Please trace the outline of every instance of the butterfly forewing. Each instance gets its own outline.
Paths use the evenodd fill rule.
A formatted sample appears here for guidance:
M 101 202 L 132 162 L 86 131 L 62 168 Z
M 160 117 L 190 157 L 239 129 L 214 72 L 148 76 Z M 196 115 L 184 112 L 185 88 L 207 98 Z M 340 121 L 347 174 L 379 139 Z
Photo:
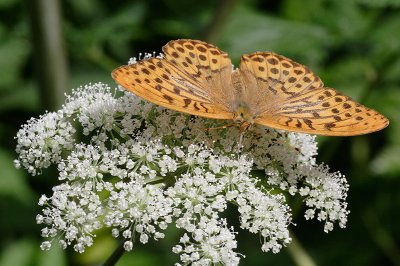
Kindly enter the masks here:
M 240 66 L 241 71 L 252 74 L 257 81 L 259 90 L 268 91 L 267 95 L 259 92 L 261 96 L 265 95 L 261 105 L 257 105 L 254 122 L 260 124 L 279 129 L 322 135 L 330 135 L 347 136 L 363 134 L 379 130 L 387 126 L 388 120 L 377 112 L 358 103 L 330 88 L 323 87 L 322 81 L 306 67 L 285 57 L 270 53 L 259 53 L 243 56 Z
M 227 105 L 224 101 L 216 101 L 215 93 L 212 92 L 210 85 L 215 78 L 207 78 L 205 68 L 200 72 L 199 65 L 187 63 L 189 60 L 175 60 L 175 47 L 180 52 L 189 54 L 187 46 L 176 46 L 174 42 L 170 42 L 162 49 L 174 55 L 166 54 L 166 58 L 153 58 L 141 61 L 135 64 L 119 67 L 113 71 L 112 76 L 120 85 L 139 96 L 156 104 L 178 111 L 210 118 L 221 119 L 232 119 L 232 113 L 228 110 Z M 209 70 L 211 77 L 213 71 L 217 72 L 218 68 Z M 186 56 L 180 55 L 179 59 L 186 58 Z M 196 58 L 201 57 L 196 54 Z
M 202 88 L 207 94 L 210 101 L 219 106 L 224 106 L 227 110 L 232 111 L 230 105 L 234 100 L 234 93 L 230 86 L 231 86 L 232 63 L 227 54 L 215 46 L 202 41 L 188 40 L 183 39 L 179 40 L 171 41 L 162 47 L 166 59 L 178 69 L 181 69 L 197 80 L 202 84 Z
M 191 40 L 182 40 L 171 41 L 164 46 L 163 47 L 163 51 L 167 60 L 178 67 L 183 69 L 188 73 L 199 78 L 207 80 L 211 78 L 214 78 L 213 73 L 222 69 L 227 68 L 231 71 L 232 69 L 232 64 L 227 54 L 219 49 L 215 46 L 204 42 Z

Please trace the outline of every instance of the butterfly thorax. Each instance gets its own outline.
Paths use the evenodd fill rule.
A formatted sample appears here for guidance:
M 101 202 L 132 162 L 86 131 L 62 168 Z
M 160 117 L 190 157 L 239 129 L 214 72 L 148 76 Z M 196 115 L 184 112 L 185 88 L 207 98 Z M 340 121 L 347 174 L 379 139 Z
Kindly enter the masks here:
M 254 117 L 252 109 L 247 100 L 245 89 L 246 88 L 239 70 L 236 70 L 232 72 L 231 80 L 234 93 L 234 97 L 233 104 L 231 107 L 231 111 L 233 112 L 233 118 L 234 122 L 240 124 L 241 129 L 247 129 L 250 125 L 254 123 Z

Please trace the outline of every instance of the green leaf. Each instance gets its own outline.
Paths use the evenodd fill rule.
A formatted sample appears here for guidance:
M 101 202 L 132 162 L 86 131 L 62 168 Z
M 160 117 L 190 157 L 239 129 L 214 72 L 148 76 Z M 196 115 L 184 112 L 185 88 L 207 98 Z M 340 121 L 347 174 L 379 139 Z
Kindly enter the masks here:
M 366 60 L 357 56 L 350 56 L 346 57 L 343 57 L 334 64 L 324 71 L 321 77 L 324 82 L 326 86 L 335 88 L 342 93 L 351 97 L 357 100 L 360 99 L 368 88 L 369 83 L 375 78 L 376 74 L 373 69 L 370 63 Z
M 23 203 L 28 204 L 35 200 L 35 195 L 33 191 L 28 187 L 24 179 L 24 175 L 23 170 L 19 170 L 15 169 L 13 162 L 13 157 L 5 150 L 0 148 L 0 168 L 2 172 L 0 180 L 0 193 L 2 197 L 8 196 L 16 199 Z
M 301 1 L 295 0 L 288 0 L 284 1 L 282 11 L 285 16 L 291 20 L 295 20 L 312 22 L 318 15 L 324 12 L 324 1 L 318 0 L 305 0 Z M 298 11 L 301 10 L 301 12 Z
M 388 16 L 383 19 L 379 22 L 379 26 L 370 31 L 370 35 L 368 37 L 368 41 L 373 44 L 373 48 L 369 56 L 372 59 L 380 66 L 387 67 L 387 64 L 393 62 L 394 59 L 400 57 L 400 43 L 397 32 L 399 32 L 400 26 L 400 17 L 396 14 L 397 15 Z
M 100 2 L 96 0 L 87 0 L 83 1 L 79 0 L 69 0 L 68 3 L 72 8 L 75 16 L 79 16 L 88 18 L 92 19 L 94 18 L 103 12 L 102 7 L 103 9 L 102 3 L 98 3 Z
M 66 256 L 65 251 L 60 248 L 60 247 L 56 245 L 56 242 L 54 242 L 54 246 L 48 251 L 43 251 L 39 253 L 38 261 L 37 265 L 44 266 L 55 266 L 53 265 L 61 266 L 68 265 Z
M 400 172 L 399 153 L 400 155 L 400 145 L 391 145 L 393 146 L 388 146 L 372 161 L 370 169 L 374 174 L 386 177 L 390 177 L 395 178 L 399 176 Z
M 118 56 L 125 56 L 131 52 L 129 45 L 131 41 L 140 38 L 143 27 L 140 26 L 140 23 L 143 19 L 145 12 L 145 7 L 142 2 L 137 2 L 139 3 L 132 4 L 115 12 L 113 16 L 99 19 L 93 19 L 91 24 L 88 25 L 84 28 L 77 27 L 71 23 L 66 23 L 66 36 L 71 42 L 70 47 L 72 56 L 88 59 L 107 69 L 111 69 L 114 61 L 106 56 L 105 48 L 111 49 L 112 53 Z
M 396 0 L 355 0 L 357 3 L 365 5 L 371 8 L 375 8 L 396 7 L 400 7 L 400 1 Z
M 25 83 L 27 84 L 22 84 L 17 87 L 7 91 L 0 94 L 0 112 L 3 112 L 13 110 L 23 110 L 29 112 L 33 112 L 39 110 L 40 106 L 40 101 L 39 94 L 38 90 L 33 83 Z
M 400 114 L 399 110 L 400 102 L 400 92 L 398 86 L 388 87 L 381 88 L 380 86 L 369 92 L 369 96 L 365 103 L 368 106 L 373 108 L 377 110 L 386 116 L 389 120 L 390 124 L 385 130 L 388 134 L 388 142 L 386 145 L 390 146 L 393 145 L 400 145 Z
M 0 84 L 0 90 L 11 89 L 9 88 L 18 82 L 20 78 L 22 65 L 26 62 L 27 58 L 31 51 L 31 46 L 29 42 L 21 37 L 15 36 L 17 33 L 15 34 L 7 34 L 8 39 L 4 42 L 5 41 L 0 42 L 0 71 L 1 75 Z
M 189 23 L 187 22 L 189 21 L 181 20 L 177 20 L 174 18 L 170 18 L 172 19 L 159 19 L 154 22 L 154 23 L 159 34 L 161 34 L 169 36 L 175 36 L 177 32 L 181 33 L 178 35 L 188 38 L 196 34 L 196 29 L 193 24 Z
M 307 0 L 303 1 L 293 0 L 289 0 L 284 2 L 283 12 L 288 19 L 312 23 L 321 26 L 334 35 L 336 46 L 347 46 L 346 48 L 352 48 L 356 52 L 360 52 L 360 44 L 366 36 L 370 35 L 371 31 L 371 27 L 374 27 L 374 21 L 379 10 L 370 10 L 366 11 L 364 7 L 358 4 L 354 1 L 342 0 L 331 1 L 317 0 Z
M 382 73 L 384 81 L 390 83 L 400 83 L 400 57 L 396 58 L 393 58 L 393 60 L 391 60 L 390 65 L 384 73 Z
M 333 40 L 331 35 L 321 26 L 285 20 L 260 13 L 240 4 L 235 10 L 227 24 L 221 37 L 223 41 L 222 46 L 227 47 L 226 51 L 231 55 L 231 58 L 237 59 L 243 54 L 258 51 L 271 51 L 279 53 L 289 57 L 298 58 L 296 61 L 300 61 L 304 64 L 309 65 L 315 65 L 323 61 L 327 54 L 327 47 L 331 46 Z
M 0 10 L 6 10 L 6 9 L 11 7 L 20 2 L 20 0 L 0 0 Z
M 21 240 L 12 242 L 7 245 L 3 246 L 4 248 L 0 256 L 0 265 L 9 266 L 7 265 L 18 266 L 27 266 L 34 265 L 33 261 L 34 259 L 35 252 L 39 251 L 38 243 L 27 239 L 23 239 Z
M 116 239 L 111 236 L 110 230 L 106 229 L 101 229 L 96 232 L 96 240 L 95 244 L 85 250 L 84 254 L 80 254 L 74 253 L 74 260 L 78 263 L 82 265 L 98 265 L 105 262 L 107 258 L 111 255 L 116 248 Z
M 124 254 L 119 261 L 118 260 L 117 266 L 138 266 L 157 265 L 163 265 L 163 260 L 162 256 L 158 255 L 157 256 L 154 252 L 143 250 L 145 249 L 141 249 L 139 250 L 135 250 L 135 252 L 132 252 Z

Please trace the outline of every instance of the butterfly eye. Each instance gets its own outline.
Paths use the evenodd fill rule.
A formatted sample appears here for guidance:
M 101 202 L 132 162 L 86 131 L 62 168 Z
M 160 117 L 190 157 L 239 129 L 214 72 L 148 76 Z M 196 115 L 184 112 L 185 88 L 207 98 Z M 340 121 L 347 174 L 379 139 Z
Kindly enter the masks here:
M 243 118 L 241 114 L 237 115 L 236 115 L 233 120 L 234 120 L 235 123 L 239 123 L 242 122 Z

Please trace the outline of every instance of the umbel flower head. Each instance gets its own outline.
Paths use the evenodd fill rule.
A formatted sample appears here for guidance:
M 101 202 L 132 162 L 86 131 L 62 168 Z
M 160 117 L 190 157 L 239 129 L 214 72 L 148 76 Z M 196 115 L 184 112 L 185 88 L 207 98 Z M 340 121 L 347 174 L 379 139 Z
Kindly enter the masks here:
M 42 211 L 37 217 L 37 223 L 43 224 L 42 235 L 45 239 L 41 246 L 45 250 L 58 243 L 63 249 L 70 245 L 78 252 L 84 252 L 85 248 L 94 244 L 97 230 L 108 227 L 114 237 L 123 239 L 123 248 L 128 251 L 134 249 L 137 242 L 146 243 L 150 240 L 163 238 L 165 229 L 170 225 L 179 228 L 182 234 L 172 251 L 180 256 L 180 264 L 207 265 L 213 264 L 236 265 L 243 256 L 237 252 L 236 229 L 223 217 L 228 205 L 236 206 L 239 215 L 238 219 L 241 228 L 258 235 L 254 239 L 261 239 L 261 251 L 277 253 L 291 241 L 288 227 L 292 225 L 290 207 L 287 203 L 288 197 L 296 196 L 301 198 L 306 206 L 304 215 L 306 219 L 316 219 L 324 223 L 324 232 L 332 230 L 335 224 L 344 227 L 348 216 L 346 199 L 348 186 L 341 173 L 331 173 L 326 165 L 316 163 L 317 144 L 313 136 L 274 130 L 255 125 L 245 133 L 240 152 L 237 152 L 240 129 L 233 127 L 211 130 L 204 129 L 220 126 L 221 122 L 177 113 L 141 100 L 131 93 L 112 89 L 101 83 L 85 85 L 72 92 L 60 110 L 28 121 L 17 133 L 17 166 L 22 166 L 33 175 L 40 174 L 42 169 L 55 165 L 58 170 L 59 185 L 53 187 L 53 195 L 43 195 L 39 201 Z

